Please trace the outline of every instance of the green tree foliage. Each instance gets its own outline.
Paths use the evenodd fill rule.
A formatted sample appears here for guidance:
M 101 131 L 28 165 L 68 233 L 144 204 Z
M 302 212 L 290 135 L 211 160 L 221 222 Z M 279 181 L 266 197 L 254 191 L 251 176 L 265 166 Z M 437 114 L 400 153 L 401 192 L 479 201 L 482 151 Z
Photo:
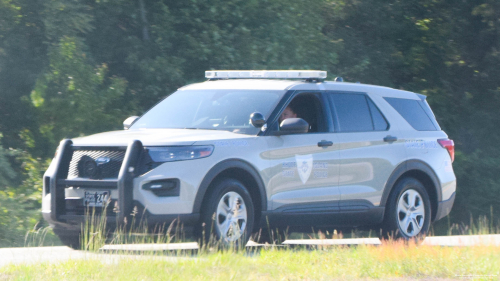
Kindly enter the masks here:
M 117 120 L 123 119 L 124 114 L 120 108 L 116 108 L 114 103 L 122 97 L 125 91 L 126 83 L 124 79 L 108 76 L 108 69 L 106 65 L 94 66 L 83 49 L 82 42 L 75 37 L 62 37 L 57 46 L 51 49 L 49 56 L 50 66 L 43 76 L 39 78 L 31 95 L 32 101 L 42 119 L 40 129 L 44 136 L 48 138 L 53 145 L 63 138 L 71 137 L 117 128 Z
M 36 128 L 36 126 L 32 121 L 32 116 L 30 113 L 30 104 L 22 100 L 22 96 L 26 97 L 32 89 L 36 79 L 44 63 L 46 49 L 41 37 L 41 30 L 42 26 L 38 12 L 39 7 L 38 2 L 11 0 L 2 0 L 0 3 L 0 131 L 4 133 L 4 138 L 3 142 L 6 147 L 17 147 L 21 141 L 18 135 L 20 128 L 25 127 Z
M 42 20 L 44 27 L 44 36 L 51 42 L 58 42 L 60 38 L 74 36 L 80 34 L 84 34 L 90 31 L 94 28 L 92 24 L 93 17 L 90 11 L 91 7 L 81 2 L 85 2 L 86 1 L 64 0 L 49 0 L 43 1 Z
M 27 210 L 38 209 L 41 189 L 41 176 L 59 140 L 120 128 L 123 118 L 141 113 L 165 96 L 186 84 L 203 80 L 204 71 L 210 69 L 328 69 L 330 77 L 343 76 L 346 80 L 388 86 L 426 94 L 441 126 L 456 143 L 457 157 L 454 165 L 458 181 L 457 205 L 452 213 L 454 221 L 467 221 L 470 215 L 489 214 L 492 205 L 496 216 L 500 216 L 499 197 L 491 194 L 500 194 L 500 178 L 496 175 L 500 161 L 500 130 L 496 127 L 500 120 L 500 2 L 493 0 L 465 1 L 435 0 L 322 0 L 300 1 L 272 0 L 187 0 L 183 1 L 163 0 L 54 0 L 40 1 L 18 0 L 0 0 L 0 130 L 4 135 L 0 158 L 1 201 L 0 225 L 8 224 L 1 213 L 13 207 L 16 201 L 25 205 Z M 19 227 L 25 228 L 38 218 L 23 220 Z M 25 214 L 7 216 L 21 219 Z
M 25 233 L 34 227 L 40 221 L 41 217 L 39 210 L 42 187 L 42 171 L 48 167 L 48 161 L 33 158 L 27 151 L 17 149 L 7 152 L 0 145 L 0 247 L 11 246 L 23 246 Z M 21 173 L 24 174 L 24 179 L 18 186 L 14 187 L 11 185 L 16 175 L 11 166 L 7 156 L 11 156 L 16 158 L 15 162 L 20 168 Z M 31 140 L 28 132 L 23 132 L 23 138 L 28 144 Z
M 89 48 L 98 61 L 106 62 L 111 72 L 129 81 L 128 90 L 141 110 L 149 107 L 168 94 L 187 83 L 203 80 L 204 69 L 292 69 L 296 68 L 319 69 L 332 69 L 337 61 L 336 44 L 328 39 L 321 30 L 325 20 L 320 16 L 323 8 L 321 1 L 293 2 L 281 0 L 267 1 L 244 1 L 240 0 L 224 1 L 145 1 L 145 14 L 147 18 L 149 36 L 146 40 L 143 35 L 144 22 L 141 18 L 141 10 L 136 2 L 115 0 L 96 2 L 93 6 L 95 28 L 86 38 Z
M 7 158 L 8 153 L 7 152 L 1 145 L 2 134 L 0 132 L 0 190 L 6 187 L 15 176 L 15 173 L 11 166 L 9 161 Z

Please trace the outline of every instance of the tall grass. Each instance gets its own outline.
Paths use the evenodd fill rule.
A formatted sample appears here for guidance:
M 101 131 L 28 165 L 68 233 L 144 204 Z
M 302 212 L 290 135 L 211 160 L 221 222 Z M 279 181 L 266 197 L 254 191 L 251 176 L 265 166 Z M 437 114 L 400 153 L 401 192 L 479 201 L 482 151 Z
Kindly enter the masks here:
M 162 255 L 143 255 L 139 258 L 127 259 L 114 259 L 109 255 L 77 261 L 69 261 L 55 264 L 13 265 L 0 269 L 5 279 L 24 280 L 28 279 L 45 280 L 61 279 L 66 280 L 232 280 L 326 280 L 380 279 L 384 280 L 398 278 L 423 279 L 438 278 L 484 280 L 498 280 L 500 275 L 500 247 L 441 247 L 421 246 L 414 242 L 389 241 L 380 246 L 335 247 L 311 249 L 298 248 L 290 249 L 273 247 L 266 249 L 248 251 L 242 249 L 235 251 L 202 251 L 194 258 L 186 254 L 173 253 Z
M 31 230 L 26 233 L 24 241 L 24 246 L 27 247 L 39 247 L 44 245 L 47 235 L 47 234 L 51 232 L 51 228 L 49 226 L 45 227 L 39 228 L 35 225 L 35 227 Z
M 476 221 L 471 217 L 468 225 L 463 223 L 450 225 L 448 232 L 448 235 L 469 235 L 480 234 L 478 235 L 485 234 L 495 234 L 500 233 L 500 224 L 498 223 L 494 224 L 493 213 L 491 210 L 491 215 L 489 219 L 487 216 L 480 216 Z
M 136 244 L 159 243 L 165 243 L 180 242 L 185 240 L 183 226 L 175 220 L 169 225 L 156 225 L 153 229 L 149 229 L 147 221 L 143 214 L 138 214 L 136 206 L 130 215 L 123 222 L 115 221 L 113 229 L 108 228 L 107 214 L 109 207 L 109 202 L 102 208 L 102 212 L 96 212 L 96 208 L 87 208 L 85 215 L 85 221 L 81 227 L 81 249 L 87 251 L 96 252 L 106 244 Z M 119 211 L 116 205 L 113 209 L 115 215 Z
M 178 251 L 133 253 L 135 258 L 129 259 L 114 255 L 99 255 L 95 258 L 57 263 L 44 263 L 33 265 L 11 265 L 0 269 L 0 279 L 73 280 L 99 280 L 103 279 L 122 280 L 158 280 L 223 280 L 227 279 L 260 280 L 331 280 L 374 279 L 415 278 L 419 279 L 438 278 L 485 280 L 500 280 L 500 247 L 483 246 L 469 247 L 445 247 L 423 246 L 417 241 L 386 240 L 380 246 L 362 245 L 353 247 L 343 246 L 293 246 L 248 248 L 235 246 L 231 247 L 219 247 L 216 240 L 205 244 L 194 254 L 189 251 Z M 83 229 L 86 234 L 81 237 L 84 250 L 97 251 L 105 242 L 109 244 L 134 243 L 169 243 L 186 241 L 182 233 L 182 227 L 177 223 L 151 229 L 147 229 L 147 221 L 140 219 L 136 223 L 137 214 L 133 215 L 129 224 L 107 232 L 105 219 L 94 211 L 90 211 Z M 500 233 L 490 219 L 481 218 L 466 227 L 451 229 L 451 234 L 485 234 Z M 364 232 L 352 232 L 346 235 L 334 230 L 305 235 L 304 238 L 321 239 L 364 236 Z M 43 229 L 37 239 L 31 238 L 35 246 L 43 235 Z M 120 254 L 131 253 L 122 250 Z
M 108 206 L 106 206 L 101 213 L 96 213 L 95 208 L 91 208 L 87 209 L 85 222 L 82 226 L 82 233 L 81 240 L 82 250 L 93 251 L 97 251 L 102 248 L 105 244 L 143 244 L 154 243 L 158 244 L 184 242 L 186 241 L 186 236 L 182 225 L 177 220 L 168 225 L 157 225 L 151 230 L 143 214 L 139 214 L 135 207 L 129 217 L 131 221 L 126 220 L 122 223 L 116 222 L 117 227 L 112 230 L 108 229 L 106 215 Z M 376 231 L 362 231 L 354 229 L 346 233 L 333 229 L 332 231 L 314 231 L 314 229 L 308 234 L 304 234 L 290 233 L 287 228 L 285 230 L 268 228 L 253 236 L 252 240 L 259 241 L 260 236 L 265 235 L 269 236 L 274 243 L 280 244 L 289 238 L 294 239 L 337 239 L 348 238 L 377 237 Z M 471 218 L 469 224 L 453 224 L 449 225 L 447 235 L 466 235 L 491 234 L 500 233 L 500 224 L 494 224 L 493 217 L 481 216 L 475 221 Z M 208 250 L 210 248 L 222 249 L 220 248 L 233 249 L 244 248 L 244 245 L 234 244 L 227 245 L 221 241 L 217 241 L 212 234 L 208 241 L 199 241 L 201 246 L 200 251 Z M 47 230 L 43 229 L 39 235 L 31 235 L 30 245 L 34 246 L 43 244 L 43 238 Z M 214 232 L 214 222 L 212 224 L 203 228 L 203 232 L 207 231 Z M 429 235 L 433 235 L 432 227 Z M 114 212 L 118 211 L 115 205 Z M 206 237 L 204 232 L 202 237 Z

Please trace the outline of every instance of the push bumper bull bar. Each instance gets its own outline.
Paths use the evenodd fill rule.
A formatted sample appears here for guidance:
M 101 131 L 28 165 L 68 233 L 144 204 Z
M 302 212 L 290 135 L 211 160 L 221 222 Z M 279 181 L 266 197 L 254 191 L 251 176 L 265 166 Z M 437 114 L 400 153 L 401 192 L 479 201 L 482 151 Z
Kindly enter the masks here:
M 65 215 L 65 187 L 70 186 L 88 187 L 100 188 L 104 187 L 115 188 L 118 190 L 118 208 L 116 218 L 118 223 L 125 222 L 127 217 L 132 213 L 133 205 L 133 180 L 138 170 L 138 166 L 143 148 L 141 141 L 137 140 L 131 141 L 127 146 L 125 154 L 118 176 L 116 180 L 67 180 L 69 165 L 72 155 L 72 148 L 73 142 L 68 139 L 64 139 L 59 146 L 58 153 L 55 158 L 55 166 L 52 174 L 46 174 L 44 178 L 49 178 L 48 182 L 51 198 L 50 216 L 43 215 L 51 224 L 58 225 L 64 224 L 68 221 L 74 221 L 83 220 L 82 216 Z

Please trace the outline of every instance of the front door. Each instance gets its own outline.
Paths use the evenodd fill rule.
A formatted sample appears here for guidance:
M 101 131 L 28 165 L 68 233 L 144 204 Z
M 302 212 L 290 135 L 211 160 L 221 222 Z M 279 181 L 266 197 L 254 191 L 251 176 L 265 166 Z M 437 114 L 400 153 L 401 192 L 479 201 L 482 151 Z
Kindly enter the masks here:
M 295 97 L 287 107 L 296 117 L 305 119 L 310 125 L 310 132 L 303 134 L 299 134 L 276 136 L 267 136 L 268 150 L 261 155 L 265 160 L 269 161 L 269 168 L 267 178 L 267 190 L 272 210 L 289 214 L 297 214 L 323 212 L 337 212 L 340 193 L 337 185 L 339 172 L 339 160 L 338 144 L 332 129 L 324 113 L 329 110 L 328 101 L 322 94 L 318 93 L 302 93 Z
M 341 196 L 337 185 L 339 169 L 339 160 L 338 146 L 332 133 L 312 134 L 291 135 L 276 137 L 268 137 L 268 145 L 269 149 L 263 156 L 269 160 L 271 167 L 269 171 L 271 176 L 268 183 L 268 192 L 273 210 L 280 209 L 285 212 L 307 212 L 320 209 L 338 211 L 338 201 Z M 331 146 L 320 146 L 322 142 L 331 142 Z

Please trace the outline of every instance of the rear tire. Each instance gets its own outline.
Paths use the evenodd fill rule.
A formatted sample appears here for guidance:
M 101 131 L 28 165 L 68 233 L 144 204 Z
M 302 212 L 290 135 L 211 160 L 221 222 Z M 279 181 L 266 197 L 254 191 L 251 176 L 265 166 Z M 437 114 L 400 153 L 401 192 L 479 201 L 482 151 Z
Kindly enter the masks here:
M 250 195 L 246 188 L 240 181 L 233 179 L 223 179 L 215 183 L 214 187 L 206 199 L 201 216 L 201 223 L 197 232 L 200 245 L 205 245 L 208 243 L 214 243 L 219 246 L 226 247 L 230 246 L 235 248 L 244 247 L 248 241 L 254 225 L 254 206 Z
M 409 177 L 399 180 L 388 198 L 386 209 L 386 213 L 382 230 L 382 238 L 401 238 L 407 240 L 420 237 L 427 234 L 430 225 L 431 215 L 430 199 L 425 188 L 422 183 L 414 178 Z

